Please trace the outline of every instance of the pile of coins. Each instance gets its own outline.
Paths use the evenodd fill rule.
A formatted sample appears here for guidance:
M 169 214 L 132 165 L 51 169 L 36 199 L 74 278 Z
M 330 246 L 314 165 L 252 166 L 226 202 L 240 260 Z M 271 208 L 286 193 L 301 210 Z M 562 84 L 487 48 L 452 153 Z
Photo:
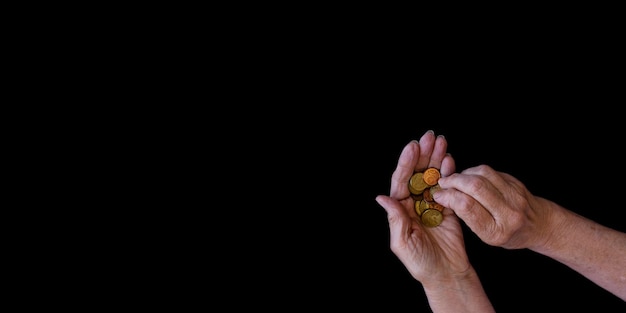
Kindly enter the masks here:
M 441 177 L 440 172 L 437 168 L 432 167 L 420 172 L 415 172 L 410 178 L 408 186 L 411 196 L 415 201 L 415 210 L 424 225 L 430 227 L 434 227 L 440 225 L 443 219 L 443 215 L 442 213 L 444 206 L 434 201 L 433 194 L 440 189 L 438 182 L 439 178 Z

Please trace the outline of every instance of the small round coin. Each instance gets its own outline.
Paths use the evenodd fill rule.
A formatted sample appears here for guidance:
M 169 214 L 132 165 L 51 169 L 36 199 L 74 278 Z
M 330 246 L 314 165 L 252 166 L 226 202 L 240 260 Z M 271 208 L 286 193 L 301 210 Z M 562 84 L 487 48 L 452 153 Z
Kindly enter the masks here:
M 434 201 L 434 199 L 432 195 L 431 190 L 430 188 L 426 188 L 423 192 L 422 194 L 424 199 L 426 199 L 428 201 Z
M 423 224 L 428 227 L 433 227 L 437 226 L 441 224 L 443 217 L 443 213 L 435 209 L 428 209 L 421 213 L 421 219 Z
M 423 178 L 424 182 L 430 186 L 432 186 L 436 185 L 440 177 L 440 173 L 438 169 L 433 167 L 426 169 L 423 173 Z
M 429 188 L 429 192 L 431 196 L 435 194 L 437 191 L 441 190 L 441 188 L 439 184 L 435 184 L 437 185 L 432 186 Z
M 443 211 L 445 207 L 441 204 L 436 202 L 433 202 L 432 206 L 431 204 L 431 208 L 438 210 L 438 211 L 443 212 Z
M 420 200 L 422 201 L 415 202 L 415 208 L 416 212 L 420 217 L 424 211 L 430 208 L 430 203 L 424 199 Z
M 421 194 L 425 189 L 429 187 L 427 183 L 424 181 L 423 177 L 424 173 L 422 172 L 415 172 L 411 177 L 409 181 L 409 185 L 408 185 L 410 193 L 415 194 Z

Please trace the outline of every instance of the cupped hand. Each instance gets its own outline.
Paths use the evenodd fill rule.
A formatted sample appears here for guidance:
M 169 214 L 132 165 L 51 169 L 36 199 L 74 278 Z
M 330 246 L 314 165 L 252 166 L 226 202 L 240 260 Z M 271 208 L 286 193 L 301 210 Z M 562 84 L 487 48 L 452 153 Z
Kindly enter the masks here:
M 444 208 L 442 222 L 438 226 L 430 227 L 423 225 L 415 210 L 415 201 L 410 195 L 408 184 L 410 178 L 414 173 L 423 171 L 427 168 L 432 167 L 439 169 L 442 177 L 446 177 L 455 172 L 455 163 L 453 157 L 447 153 L 447 141 L 444 136 L 435 136 L 434 132 L 428 131 L 417 141 L 412 141 L 405 146 L 399 158 L 397 166 L 392 175 L 390 192 L 390 196 L 382 195 L 376 196 L 376 201 L 386 210 L 390 229 L 390 247 L 392 251 L 406 267 L 414 278 L 423 283 L 451 278 L 455 275 L 462 274 L 470 268 L 464 244 L 462 231 L 459 220 L 450 208 Z

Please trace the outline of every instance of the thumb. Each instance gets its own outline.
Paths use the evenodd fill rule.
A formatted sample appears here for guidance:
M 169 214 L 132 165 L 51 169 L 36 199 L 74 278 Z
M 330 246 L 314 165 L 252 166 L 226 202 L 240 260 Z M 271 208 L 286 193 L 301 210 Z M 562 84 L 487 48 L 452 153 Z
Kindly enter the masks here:
M 433 194 L 434 200 L 445 207 L 449 208 L 475 233 L 480 236 L 493 221 L 493 217 L 491 215 L 480 203 L 470 196 L 453 188 L 442 189 Z
M 376 200 L 378 204 L 382 206 L 386 211 L 388 215 L 395 215 L 400 214 L 401 208 L 400 210 L 401 206 L 396 199 L 383 195 L 378 195 L 375 200 Z
M 411 218 L 399 201 L 388 196 L 382 195 L 376 196 L 376 201 L 386 210 L 390 231 L 390 238 L 391 242 L 405 242 L 407 234 L 411 226 Z

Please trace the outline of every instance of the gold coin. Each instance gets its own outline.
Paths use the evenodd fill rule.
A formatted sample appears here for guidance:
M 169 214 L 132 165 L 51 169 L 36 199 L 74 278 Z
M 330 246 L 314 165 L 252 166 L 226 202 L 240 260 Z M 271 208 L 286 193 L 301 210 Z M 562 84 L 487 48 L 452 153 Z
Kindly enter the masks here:
M 422 195 L 423 191 L 423 188 L 422 190 L 418 190 L 414 188 L 410 183 L 408 186 L 411 196 L 412 195 Z
M 428 209 L 421 213 L 421 219 L 423 224 L 428 227 L 433 227 L 437 226 L 441 224 L 443 218 L 443 214 L 439 211 L 435 209 Z
M 434 201 L 432 194 L 430 190 L 430 188 L 426 188 L 423 192 L 422 194 L 424 199 L 426 199 L 428 201 Z
M 438 180 L 441 176 L 439 170 L 436 168 L 432 167 L 427 169 L 423 172 L 423 178 L 424 182 L 430 186 L 433 186 L 437 184 Z
M 417 214 L 421 216 L 424 211 L 430 208 L 430 204 L 429 202 L 425 200 L 422 200 L 415 203 L 415 209 Z
M 442 204 L 435 202 L 434 201 L 430 207 L 437 210 L 441 212 L 443 211 L 445 207 Z
M 432 196 L 438 191 L 441 189 L 440 185 L 437 184 L 429 188 L 430 194 Z
M 424 172 L 415 172 L 411 177 L 409 181 L 409 191 L 413 194 L 421 194 L 425 189 L 429 187 L 423 179 Z

